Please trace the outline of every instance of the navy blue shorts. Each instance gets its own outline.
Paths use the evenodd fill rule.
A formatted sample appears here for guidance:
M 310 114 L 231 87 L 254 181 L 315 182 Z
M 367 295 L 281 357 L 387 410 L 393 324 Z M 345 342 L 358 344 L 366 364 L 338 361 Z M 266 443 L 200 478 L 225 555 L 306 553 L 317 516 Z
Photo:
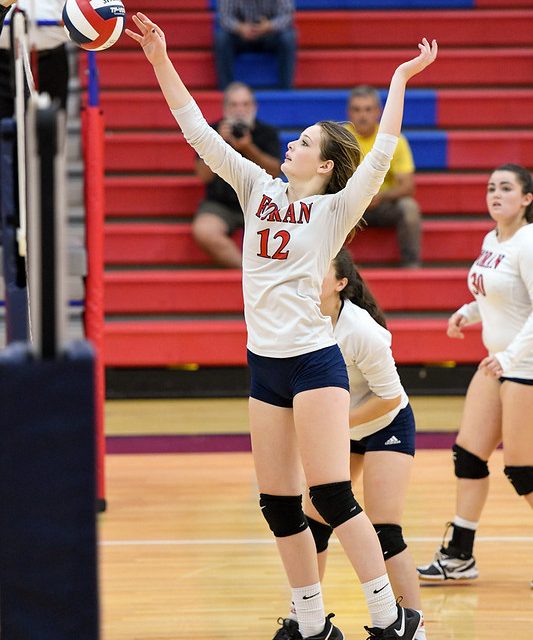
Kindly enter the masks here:
M 414 456 L 415 450 L 415 424 L 414 415 L 410 403 L 399 412 L 390 424 L 382 429 L 359 440 L 350 440 L 350 452 L 356 454 L 363 454 L 370 451 L 392 451 L 399 452 Z
M 256 355 L 248 350 L 247 354 L 251 378 L 251 387 L 250 396 L 266 403 L 290 409 L 293 405 L 293 399 L 295 395 L 303 391 L 328 387 L 339 387 L 349 391 L 349 382 L 345 363 L 338 345 L 334 345 L 298 356 L 286 358 L 273 358 Z
M 533 379 L 514 378 L 512 377 L 503 377 L 503 376 L 499 378 L 500 383 L 502 383 L 507 380 L 507 381 L 511 381 L 520 384 L 529 385 L 533 385 Z

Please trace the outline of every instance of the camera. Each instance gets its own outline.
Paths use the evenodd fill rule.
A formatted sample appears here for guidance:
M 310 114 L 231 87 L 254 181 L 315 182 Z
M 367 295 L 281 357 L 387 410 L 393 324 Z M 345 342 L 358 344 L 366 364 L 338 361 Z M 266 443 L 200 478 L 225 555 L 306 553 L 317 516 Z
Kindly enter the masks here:
M 249 132 L 249 127 L 243 122 L 238 121 L 233 124 L 231 129 L 231 133 L 234 138 L 239 139 L 245 136 Z

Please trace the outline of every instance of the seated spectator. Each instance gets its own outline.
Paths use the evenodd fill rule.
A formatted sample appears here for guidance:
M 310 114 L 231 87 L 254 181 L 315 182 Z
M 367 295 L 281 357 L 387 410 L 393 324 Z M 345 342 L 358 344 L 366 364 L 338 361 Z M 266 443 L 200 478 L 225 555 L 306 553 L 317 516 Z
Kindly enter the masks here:
M 277 54 L 279 74 L 279 88 L 288 89 L 292 86 L 294 73 L 296 52 L 296 34 L 293 24 L 294 4 L 293 0 L 219 0 L 218 5 L 219 24 L 215 37 L 215 58 L 219 87 L 223 91 L 234 79 L 234 63 L 235 55 L 242 52 L 273 52 Z
M 419 206 L 413 196 L 415 190 L 414 177 L 415 168 L 410 147 L 406 138 L 401 135 L 388 172 L 380 190 L 371 202 L 365 213 L 364 218 L 369 227 L 396 227 L 402 267 L 413 268 L 420 266 L 420 251 L 421 217 Z M 351 91 L 348 101 L 348 127 L 358 140 L 362 151 L 365 155 L 372 149 L 376 136 L 381 115 L 381 100 L 378 92 L 370 86 L 358 86 Z
M 206 185 L 206 197 L 201 203 L 194 219 L 192 229 L 195 240 L 219 265 L 231 268 L 240 268 L 242 260 L 241 251 L 231 237 L 234 232 L 244 226 L 243 214 L 235 191 L 224 180 L 214 173 L 199 157 L 196 163 L 196 173 Z M 223 119 L 212 125 L 227 142 L 242 155 L 265 169 L 271 176 L 276 177 L 280 175 L 280 144 L 278 132 L 275 128 L 265 124 L 256 119 L 256 101 L 252 90 L 244 83 L 236 82 L 229 85 L 224 94 Z

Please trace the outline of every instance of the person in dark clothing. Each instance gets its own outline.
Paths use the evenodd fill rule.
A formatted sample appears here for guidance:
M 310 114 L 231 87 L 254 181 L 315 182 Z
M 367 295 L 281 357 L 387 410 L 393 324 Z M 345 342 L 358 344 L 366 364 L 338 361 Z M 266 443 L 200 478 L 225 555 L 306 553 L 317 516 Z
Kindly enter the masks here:
M 242 210 L 235 192 L 231 186 L 213 172 L 199 157 L 196 163 L 196 173 L 206 185 L 205 199 L 201 203 L 194 219 L 192 229 L 195 240 L 213 259 L 217 264 L 230 268 L 241 268 L 241 252 L 231 236 L 237 229 L 242 229 L 244 224 Z M 280 143 L 278 133 L 276 129 L 256 119 L 256 101 L 252 90 L 245 84 L 236 82 L 229 85 L 224 94 L 224 108 L 223 119 L 212 125 L 225 140 L 245 157 L 262 167 L 273 177 L 280 175 Z
M 223 91 L 234 79 L 234 59 L 236 54 L 243 52 L 275 52 L 278 62 L 279 89 L 288 89 L 292 86 L 295 67 L 297 42 L 294 24 L 294 0 L 219 0 L 217 4 L 219 26 L 215 35 L 215 59 L 219 88 Z
M 0 0 L 0 34 L 3 28 L 4 20 L 8 12 L 10 7 L 14 4 L 16 0 Z

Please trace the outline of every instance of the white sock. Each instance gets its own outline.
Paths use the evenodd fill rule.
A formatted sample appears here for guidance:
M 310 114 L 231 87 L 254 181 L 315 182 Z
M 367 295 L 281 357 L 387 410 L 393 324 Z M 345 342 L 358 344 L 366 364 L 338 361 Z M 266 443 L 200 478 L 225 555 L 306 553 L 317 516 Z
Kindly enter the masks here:
M 422 622 L 414 638 L 414 640 L 427 640 L 426 637 L 426 632 L 425 628 L 423 612 L 421 610 L 417 610 L 419 614 L 420 614 L 422 618 Z
M 363 589 L 372 621 L 372 626 L 381 628 L 385 628 L 394 623 L 398 617 L 398 612 L 394 595 L 387 574 L 374 579 L 361 585 Z
M 453 524 L 455 524 L 460 527 L 476 531 L 480 522 L 470 521 L 458 516 L 456 514 L 453 520 Z
M 318 583 L 311 585 L 292 589 L 292 598 L 299 626 L 299 630 L 303 638 L 318 634 L 323 631 L 325 624 L 325 615 L 321 590 L 321 585 L 319 581 Z
M 297 621 L 297 617 L 296 610 L 294 603 L 292 600 L 289 608 L 289 612 L 287 616 L 286 615 L 287 618 L 292 620 Z

